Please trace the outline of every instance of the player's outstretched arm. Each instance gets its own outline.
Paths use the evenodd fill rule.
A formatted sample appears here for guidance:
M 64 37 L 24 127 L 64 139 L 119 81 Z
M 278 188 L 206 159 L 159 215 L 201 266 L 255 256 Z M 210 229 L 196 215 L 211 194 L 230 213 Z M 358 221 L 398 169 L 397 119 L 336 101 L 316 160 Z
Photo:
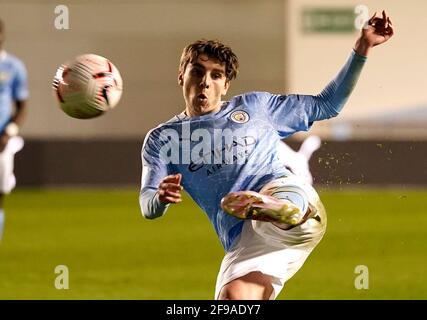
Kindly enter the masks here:
M 370 50 L 375 46 L 379 45 L 389 40 L 393 36 L 394 32 L 390 18 L 383 9 L 382 13 L 382 17 L 377 17 L 375 13 L 362 30 L 361 34 L 356 43 L 354 49 L 359 55 L 366 56 L 368 55 Z
M 374 16 L 369 20 L 366 27 L 362 29 L 360 37 L 357 40 L 352 54 L 337 76 L 329 83 L 321 93 L 313 98 L 311 113 L 309 117 L 310 122 L 327 119 L 338 115 L 346 103 L 354 89 L 366 60 L 368 54 L 372 48 L 389 40 L 394 33 L 390 19 L 383 10 L 383 14 L 381 18 Z

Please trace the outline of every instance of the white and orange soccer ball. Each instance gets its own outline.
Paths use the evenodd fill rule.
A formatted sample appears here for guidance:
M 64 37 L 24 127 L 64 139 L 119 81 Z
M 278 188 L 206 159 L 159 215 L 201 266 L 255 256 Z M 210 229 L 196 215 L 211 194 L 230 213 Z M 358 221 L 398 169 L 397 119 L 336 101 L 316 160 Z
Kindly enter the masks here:
M 119 71 L 111 61 L 101 56 L 93 54 L 86 54 L 75 57 L 75 59 L 62 65 L 58 68 L 53 81 L 53 86 L 56 97 L 60 107 L 65 113 L 74 118 L 83 119 L 87 119 L 96 117 L 115 107 L 118 103 L 122 95 L 123 85 L 122 79 Z

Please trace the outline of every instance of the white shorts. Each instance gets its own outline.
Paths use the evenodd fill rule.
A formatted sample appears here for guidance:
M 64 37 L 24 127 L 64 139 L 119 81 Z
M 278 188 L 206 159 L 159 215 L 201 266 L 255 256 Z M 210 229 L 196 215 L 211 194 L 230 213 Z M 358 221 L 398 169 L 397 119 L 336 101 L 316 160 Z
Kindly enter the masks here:
M 7 194 L 12 191 L 16 184 L 16 179 L 13 172 L 14 168 L 14 155 L 23 148 L 24 142 L 21 137 L 16 136 L 10 138 L 4 150 L 0 154 L 0 194 Z
M 286 281 L 290 279 L 302 266 L 309 255 L 322 238 L 325 232 L 327 222 L 326 213 L 317 193 L 310 184 L 295 176 L 285 177 L 269 182 L 260 193 L 271 193 L 265 190 L 273 190 L 277 187 L 284 188 L 289 186 L 292 190 L 299 189 L 304 191 L 315 214 L 304 223 L 288 230 L 280 229 L 271 223 L 253 220 L 245 220 L 242 232 L 229 252 L 224 256 L 217 279 L 215 293 L 215 298 L 218 299 L 221 290 L 224 285 L 251 272 L 258 271 L 270 276 L 274 290 L 270 299 L 275 299 L 281 291 Z

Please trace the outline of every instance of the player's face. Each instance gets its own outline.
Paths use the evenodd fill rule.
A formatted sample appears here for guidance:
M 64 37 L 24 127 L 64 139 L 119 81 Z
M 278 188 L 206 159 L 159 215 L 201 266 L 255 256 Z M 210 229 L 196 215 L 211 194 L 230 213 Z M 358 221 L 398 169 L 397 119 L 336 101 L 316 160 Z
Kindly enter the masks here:
M 216 59 L 203 54 L 198 57 L 197 61 L 188 64 L 183 74 L 181 71 L 178 79 L 179 83 L 183 88 L 183 93 L 186 104 L 186 112 L 188 116 L 197 116 L 208 113 L 219 111 L 221 104 L 221 97 L 226 94 L 230 83 L 226 81 L 225 69 L 225 65 L 221 63 Z

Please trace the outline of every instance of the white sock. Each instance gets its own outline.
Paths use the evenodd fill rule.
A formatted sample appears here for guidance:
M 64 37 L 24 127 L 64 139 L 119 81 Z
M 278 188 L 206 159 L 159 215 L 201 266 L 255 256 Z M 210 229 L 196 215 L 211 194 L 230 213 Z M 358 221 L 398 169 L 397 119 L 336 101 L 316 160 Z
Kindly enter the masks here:
M 3 233 L 4 225 L 5 216 L 4 211 L 3 209 L 0 209 L 0 241 L 1 241 Z
M 300 223 L 308 210 L 309 204 L 307 196 L 303 189 L 296 186 L 287 186 L 283 187 L 278 187 L 271 195 L 280 199 L 288 200 L 298 207 L 300 211 L 298 215 L 298 223 Z M 289 224 L 277 222 L 272 223 L 281 229 L 288 230 L 290 226 Z

